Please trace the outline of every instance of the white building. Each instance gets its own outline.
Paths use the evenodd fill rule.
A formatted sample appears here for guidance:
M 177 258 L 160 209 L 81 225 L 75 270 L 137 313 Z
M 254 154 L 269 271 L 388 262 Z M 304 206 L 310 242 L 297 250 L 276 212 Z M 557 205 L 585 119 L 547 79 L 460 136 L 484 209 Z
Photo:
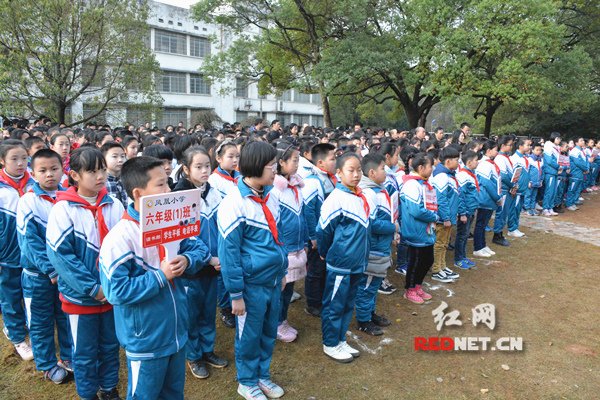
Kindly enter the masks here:
M 245 117 L 260 116 L 267 120 L 279 119 L 283 126 L 293 122 L 299 124 L 306 123 L 316 126 L 324 126 L 320 95 L 316 94 L 305 94 L 294 91 L 284 92 L 280 99 L 273 95 L 259 96 L 256 84 L 245 85 L 241 78 L 226 86 L 236 88 L 223 97 L 220 93 L 221 85 L 216 83 L 212 88 L 198 72 L 205 56 L 218 51 L 217 46 L 210 41 L 210 37 L 217 37 L 226 47 L 232 40 L 231 36 L 224 33 L 219 26 L 201 23 L 190 19 L 190 10 L 157 2 L 151 2 L 152 11 L 147 24 L 151 27 L 150 38 L 150 45 L 163 72 L 163 78 L 158 80 L 158 90 L 164 99 L 162 120 L 156 122 L 159 127 L 176 124 L 181 121 L 187 126 L 195 123 L 194 113 L 201 110 L 213 110 L 226 122 L 241 122 Z M 142 120 L 134 111 L 128 111 L 126 118 L 129 123 L 138 123 Z

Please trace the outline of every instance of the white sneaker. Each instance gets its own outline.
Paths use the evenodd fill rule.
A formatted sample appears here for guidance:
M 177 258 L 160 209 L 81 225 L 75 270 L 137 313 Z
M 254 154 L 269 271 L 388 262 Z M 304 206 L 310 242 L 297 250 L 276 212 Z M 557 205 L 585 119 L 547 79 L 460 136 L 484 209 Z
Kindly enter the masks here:
M 552 216 L 556 216 L 560 214 L 557 213 L 552 209 L 547 210 L 550 212 Z
M 507 233 L 507 237 L 508 236 L 519 238 L 525 236 L 525 234 L 521 232 L 518 229 L 514 231 L 510 231 Z
M 347 342 L 348 341 L 342 341 L 341 340 L 340 345 L 345 351 L 349 353 L 355 358 L 360 356 L 360 351 L 350 346 Z
M 490 256 L 492 255 L 485 251 L 485 248 L 473 252 L 473 256 L 480 257 L 492 257 Z
M 578 201 L 583 202 L 584 200 L 584 198 L 583 197 L 579 197 L 578 200 Z
M 461 276 L 457 273 L 451 270 L 450 268 L 446 267 L 443 271 L 447 277 L 448 277 L 452 279 L 456 279 L 460 277 Z
M 495 252 L 490 248 L 486 246 L 484 249 L 487 253 L 491 255 L 491 256 L 496 255 L 496 252 Z
M 290 303 L 292 303 L 300 299 L 301 297 L 302 296 L 298 293 L 294 291 L 290 301 Z
M 544 210 L 543 207 L 536 203 L 535 208 L 535 209 L 539 211 L 543 211 Z
M 566 208 L 570 211 L 577 211 L 579 208 L 577 206 L 573 205 Z
M 31 360 L 33 359 L 33 355 L 31 345 L 25 341 L 22 342 L 18 344 L 15 344 L 15 348 L 17 352 L 21 357 L 22 359 L 26 361 Z
M 342 347 L 342 341 L 336 346 L 329 346 L 323 345 L 323 350 L 326 355 L 336 361 L 343 363 L 348 363 L 354 360 L 354 357 Z
M 551 210 L 545 209 L 542 214 L 544 216 L 552 216 L 554 215 Z

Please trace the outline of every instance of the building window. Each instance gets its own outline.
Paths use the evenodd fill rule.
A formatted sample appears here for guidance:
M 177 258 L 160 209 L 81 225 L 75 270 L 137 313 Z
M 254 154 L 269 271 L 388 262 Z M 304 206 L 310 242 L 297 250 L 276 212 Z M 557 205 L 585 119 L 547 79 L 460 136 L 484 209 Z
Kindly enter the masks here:
M 235 116 L 236 121 L 234 122 L 243 122 L 248 116 L 248 112 L 238 111 L 236 111 Z
M 314 93 L 316 94 L 312 94 L 311 103 L 317 104 L 321 104 L 321 97 L 320 93 Z
M 96 105 L 90 104 L 85 104 L 84 102 L 83 107 L 83 118 L 86 119 L 91 117 L 96 113 L 98 109 Z M 106 116 L 104 112 L 103 112 L 98 115 L 92 118 L 92 121 L 101 124 L 105 124 L 106 122 Z
M 102 65 L 98 65 L 94 74 L 94 65 L 85 63 L 82 66 L 81 74 L 82 84 L 87 84 L 89 81 L 89 88 L 99 88 L 103 87 L 105 83 L 104 76 L 105 69 Z
M 171 108 L 164 108 L 161 119 L 160 119 L 158 127 L 163 129 L 170 125 L 177 126 L 179 122 L 183 122 L 184 126 L 188 126 L 187 115 L 187 109 Z
M 173 93 L 187 93 L 186 86 L 186 73 L 167 71 L 163 71 L 161 76 L 158 77 L 157 83 L 157 87 L 158 91 L 162 92 Z
M 198 74 L 194 74 L 190 73 L 190 93 L 195 94 L 210 94 L 210 84 L 204 80 L 203 75 Z
M 284 101 L 292 101 L 292 90 L 287 90 L 283 92 L 280 97 L 279 100 Z
M 236 97 L 247 98 L 248 96 L 248 85 L 247 81 L 241 78 L 236 78 Z
M 298 92 L 300 91 L 295 90 L 294 93 L 294 101 L 296 102 L 305 103 L 309 103 L 310 101 L 310 94 L 302 93 Z
M 324 117 L 321 115 L 313 115 L 312 118 L 312 126 L 315 127 L 323 127 L 325 126 L 324 121 Z
M 155 29 L 155 51 L 177 54 L 187 55 L 186 42 L 186 35 L 174 33 Z
M 140 125 L 151 121 L 148 117 L 148 112 L 145 112 L 138 109 L 132 108 L 127 108 L 126 121 L 137 128 Z
M 284 114 L 278 114 L 280 113 L 276 114 L 276 119 L 280 121 L 280 125 L 283 127 L 286 126 L 287 122 L 287 116 Z
M 190 56 L 197 57 L 205 57 L 211 54 L 211 42 L 207 39 L 198 37 L 190 36 Z

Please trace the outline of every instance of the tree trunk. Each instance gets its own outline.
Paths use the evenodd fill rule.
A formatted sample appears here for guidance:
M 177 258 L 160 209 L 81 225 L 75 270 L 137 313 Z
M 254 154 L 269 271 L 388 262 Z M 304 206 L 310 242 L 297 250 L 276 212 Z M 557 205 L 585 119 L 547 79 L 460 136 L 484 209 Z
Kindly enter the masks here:
M 323 111 L 324 123 L 325 127 L 331 128 L 332 127 L 331 116 L 330 106 L 327 93 L 326 93 L 323 82 L 319 82 L 319 91 L 321 98 L 322 109 Z
M 65 120 L 66 118 L 66 105 L 62 102 L 61 102 L 57 104 L 57 117 L 58 121 L 56 122 L 60 125 L 61 124 L 66 124 Z
M 486 99 L 485 122 L 484 133 L 484 137 L 488 138 L 490 137 L 492 120 L 495 113 L 502 103 L 501 101 L 495 101 L 489 98 Z
M 418 107 L 413 107 L 412 104 L 408 105 L 409 106 L 403 104 L 403 107 L 409 123 L 409 130 L 417 128 L 419 126 L 421 115 L 419 114 Z

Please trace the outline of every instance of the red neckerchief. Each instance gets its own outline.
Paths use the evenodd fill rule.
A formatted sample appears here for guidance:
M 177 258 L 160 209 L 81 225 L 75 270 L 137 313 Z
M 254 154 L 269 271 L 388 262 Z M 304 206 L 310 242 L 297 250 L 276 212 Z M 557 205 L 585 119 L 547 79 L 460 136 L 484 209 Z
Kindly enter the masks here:
M 350 189 L 351 194 L 361 198 L 363 202 L 363 207 L 366 214 L 367 221 L 369 218 L 370 212 L 370 208 L 368 202 L 366 198 L 362 192 L 362 189 L 357 186 L 353 189 L 355 190 Z M 385 192 L 388 199 L 389 201 L 389 195 L 387 195 L 387 191 L 383 190 L 383 192 Z M 390 201 L 390 209 L 391 207 L 391 199 Z
M 447 174 L 448 176 L 454 180 L 456 184 L 457 191 L 460 195 L 460 188 L 457 178 L 456 179 L 455 175 Z
M 218 175 L 224 179 L 235 183 L 236 185 L 238 180 L 237 178 L 232 178 L 229 174 L 225 174 L 219 171 L 217 167 L 213 172 L 214 173 Z
M 295 199 L 297 203 L 298 204 L 299 204 L 298 191 L 296 187 L 288 183 L 287 186 L 289 188 L 293 190 L 295 195 Z
M 536 160 L 538 166 L 539 176 L 541 179 L 542 173 L 540 163 L 540 161 L 538 160 Z
M 336 186 L 338 182 L 336 176 L 332 174 L 325 170 L 319 167 L 315 167 L 318 169 L 326 173 L 329 177 L 333 183 L 334 186 Z
M 498 155 L 500 155 L 506 157 L 511 166 L 511 168 L 513 168 L 513 164 L 508 155 L 502 153 L 498 153 Z
M 493 160 L 488 158 L 486 161 L 487 161 L 494 165 L 496 171 L 499 176 L 500 174 L 500 169 L 497 165 Z
M 476 175 L 474 174 L 470 171 L 464 168 L 459 166 L 459 171 L 462 171 L 466 173 L 474 179 L 478 193 L 479 193 L 480 189 Z
M 165 249 L 163 245 L 158 245 L 159 258 L 162 263 L 163 258 L 164 259 L 166 254 Z M 124 220 L 132 221 L 138 224 L 139 226 L 139 221 L 130 216 L 126 210 L 123 215 L 121 219 Z M 171 280 L 170 282 L 175 290 L 176 289 L 174 284 Z
M 109 231 L 102 212 L 102 208 L 109 203 L 105 203 L 101 205 L 102 200 L 107 194 L 107 189 L 104 187 L 98 194 L 96 205 L 92 206 L 77 193 L 77 188 L 73 186 L 64 191 L 57 193 L 57 197 L 56 202 L 61 201 L 70 201 L 81 205 L 83 208 L 91 211 L 95 219 L 97 219 L 100 238 L 100 245 Z
M 276 222 L 270 210 L 266 204 L 268 200 L 270 194 L 267 194 L 264 199 L 260 199 L 260 198 L 254 195 L 247 196 L 252 200 L 260 204 L 268 224 L 270 230 L 277 244 L 282 245 L 278 239 L 278 233 L 277 229 Z
M 42 194 L 38 196 L 38 197 L 51 203 L 54 204 L 56 203 L 56 199 L 54 199 L 46 194 Z M 34 193 L 34 192 L 32 188 L 29 192 L 30 193 Z
M 385 195 L 388 202 L 388 206 L 389 205 L 391 211 L 394 211 L 392 210 L 391 199 L 387 191 L 388 190 L 383 189 L 382 191 Z
M 29 181 L 30 177 L 29 173 L 26 170 L 18 185 L 12 178 L 11 178 L 6 174 L 4 169 L 0 170 L 0 176 L 5 180 L 7 184 L 19 192 L 19 197 L 22 197 L 24 194 L 24 190 L 27 185 Z
M 403 178 L 403 183 L 405 183 L 409 180 L 422 180 L 428 189 L 429 190 L 433 190 L 433 186 L 430 185 L 427 180 L 418 175 L 405 175 L 401 178 Z

